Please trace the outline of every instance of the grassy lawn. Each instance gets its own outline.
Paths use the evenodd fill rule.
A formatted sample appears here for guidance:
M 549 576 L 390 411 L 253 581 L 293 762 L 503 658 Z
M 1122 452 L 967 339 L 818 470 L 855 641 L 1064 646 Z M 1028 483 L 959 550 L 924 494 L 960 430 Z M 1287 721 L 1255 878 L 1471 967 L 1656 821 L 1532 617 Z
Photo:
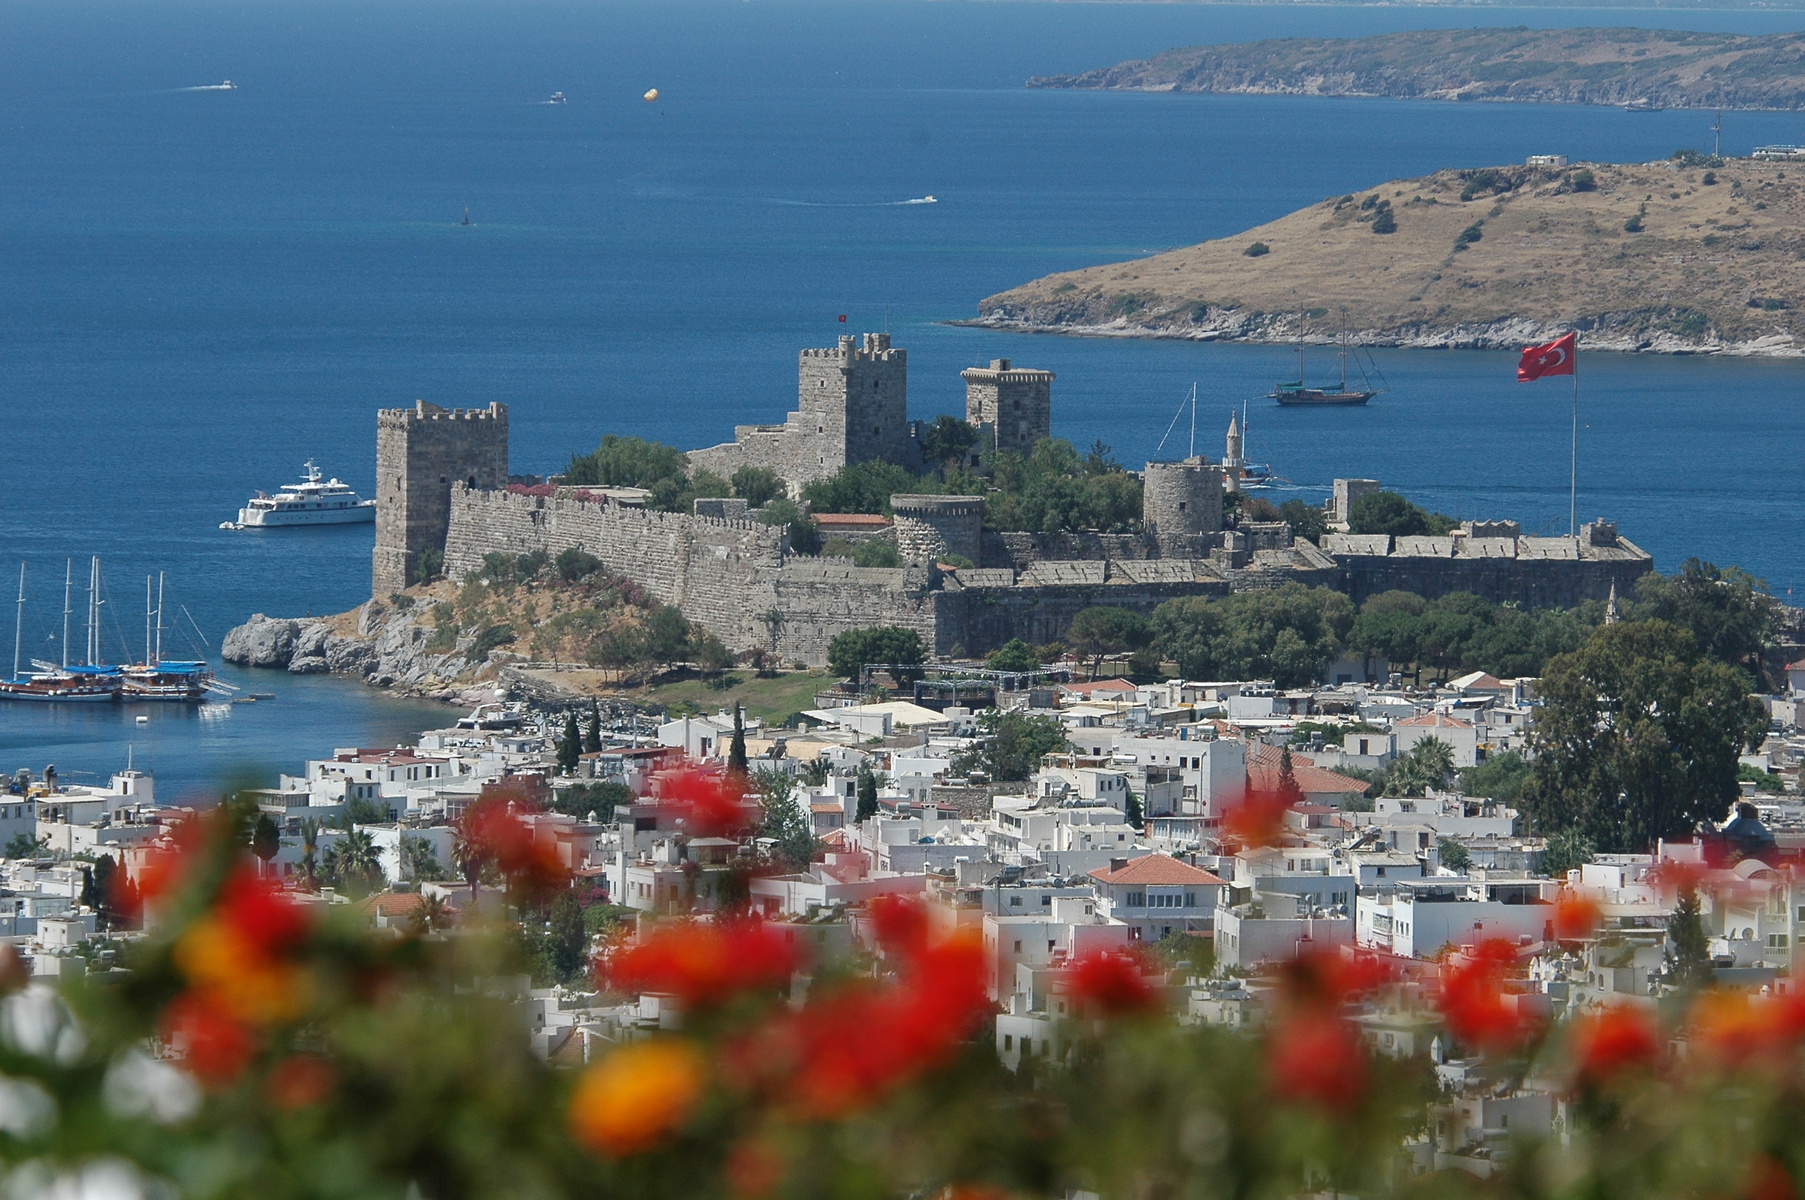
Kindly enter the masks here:
M 784 672 L 773 678 L 758 679 L 750 670 L 729 671 L 714 679 L 687 678 L 629 692 L 635 700 L 672 706 L 692 704 L 706 714 L 739 702 L 748 714 L 772 724 L 781 723 L 796 712 L 814 707 L 813 694 L 832 685 L 836 681 L 826 673 Z

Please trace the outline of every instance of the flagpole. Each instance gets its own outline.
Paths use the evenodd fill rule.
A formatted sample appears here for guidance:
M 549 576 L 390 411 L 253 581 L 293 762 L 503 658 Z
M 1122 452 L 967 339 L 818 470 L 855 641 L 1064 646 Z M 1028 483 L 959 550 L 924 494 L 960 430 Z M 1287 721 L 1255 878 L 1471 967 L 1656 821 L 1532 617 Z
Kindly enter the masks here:
M 1574 382 L 1570 458 L 1570 536 L 1577 536 L 1576 506 L 1577 454 L 1577 435 L 1579 395 L 1578 377 L 1577 330 L 1574 334 L 1573 365 L 1573 378 Z

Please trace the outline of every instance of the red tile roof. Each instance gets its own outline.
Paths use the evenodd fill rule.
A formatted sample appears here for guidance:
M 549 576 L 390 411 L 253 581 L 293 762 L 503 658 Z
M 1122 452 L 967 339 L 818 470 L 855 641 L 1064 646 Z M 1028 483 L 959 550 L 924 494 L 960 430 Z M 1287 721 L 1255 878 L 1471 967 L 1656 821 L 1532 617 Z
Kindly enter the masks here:
M 1473 727 L 1471 722 L 1443 713 L 1428 713 L 1419 716 L 1400 720 L 1395 725 L 1399 727 L 1432 728 L 1452 728 L 1469 729 Z
M 891 520 L 879 514 L 851 514 L 824 513 L 811 515 L 814 521 L 823 528 L 846 527 L 872 528 L 876 529 L 887 528 L 892 524 Z
M 1069 693 L 1088 696 L 1096 692 L 1131 693 L 1135 691 L 1135 686 L 1127 680 L 1117 679 L 1083 683 L 1070 683 L 1062 685 L 1062 689 Z
M 1191 866 L 1165 855 L 1153 854 L 1134 859 L 1121 869 L 1112 871 L 1107 868 L 1098 868 L 1089 872 L 1090 876 L 1108 884 L 1161 885 L 1203 885 L 1224 886 L 1226 882 L 1213 874 Z
M 1369 785 L 1366 781 L 1318 767 L 1307 756 L 1292 754 L 1293 774 L 1300 789 L 1305 795 L 1340 794 L 1364 791 Z M 1283 754 L 1282 750 L 1262 742 L 1253 742 L 1251 748 L 1253 753 L 1248 765 L 1249 782 L 1257 791 L 1273 791 L 1277 789 Z

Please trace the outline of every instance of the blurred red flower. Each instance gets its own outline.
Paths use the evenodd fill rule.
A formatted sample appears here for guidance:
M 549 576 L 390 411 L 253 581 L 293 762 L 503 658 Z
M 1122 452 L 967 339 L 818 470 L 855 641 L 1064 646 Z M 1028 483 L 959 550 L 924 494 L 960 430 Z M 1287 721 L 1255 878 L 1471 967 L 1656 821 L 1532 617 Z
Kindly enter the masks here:
M 799 961 L 794 947 L 762 922 L 747 921 L 709 925 L 687 922 L 659 927 L 643 940 L 617 950 L 605 966 L 605 982 L 621 991 L 674 994 L 687 1005 L 705 1005 L 748 990 L 778 987 L 787 984 Z
M 1351 1000 L 1391 981 L 1394 974 L 1389 964 L 1372 954 L 1343 954 L 1336 952 L 1309 951 L 1285 964 L 1282 971 L 1283 999 L 1290 1005 L 1318 1006 L 1329 1013 Z
M 1282 839 L 1286 814 L 1290 809 L 1290 805 L 1281 793 L 1249 790 L 1241 801 L 1227 808 L 1223 817 L 1224 832 L 1228 840 L 1241 846 L 1256 847 L 1276 844 Z
M 1751 1165 L 1742 1193 L 1746 1200 L 1796 1200 L 1799 1194 L 1795 1180 L 1788 1168 L 1769 1154 L 1756 1155 Z
M 239 866 L 228 875 L 215 901 L 220 920 L 229 927 L 247 944 L 270 956 L 279 955 L 289 950 L 305 936 L 311 921 L 310 910 L 295 901 L 276 881 L 258 877 L 250 866 Z
M 330 1094 L 335 1081 L 334 1071 L 325 1058 L 312 1054 L 298 1054 L 285 1059 L 272 1068 L 265 1082 L 265 1092 L 272 1103 L 281 1108 L 291 1110 L 318 1105 Z
M 660 780 L 660 795 L 663 802 L 679 809 L 686 832 L 695 837 L 735 837 L 749 830 L 757 821 L 757 805 L 748 803 L 742 783 L 689 765 L 664 774 Z
M 929 934 L 926 906 L 917 899 L 898 896 L 881 896 L 870 902 L 869 911 L 878 943 L 886 952 L 905 957 L 912 957 L 927 946 Z
M 1506 1000 L 1505 965 L 1514 961 L 1514 949 L 1506 943 L 1492 940 L 1480 945 L 1444 970 L 1438 1005 L 1450 1032 L 1461 1041 L 1491 1052 L 1505 1052 L 1519 1047 L 1535 1029 L 1512 1000 Z
M 1353 1028 L 1341 1018 L 1317 1011 L 1299 1011 L 1273 1027 L 1268 1034 L 1267 1065 L 1275 1091 L 1283 1097 L 1340 1112 L 1352 1108 L 1365 1092 L 1369 1066 L 1366 1052 Z
M 1066 978 L 1072 999 L 1081 1011 L 1108 1016 L 1149 1013 L 1158 1007 L 1159 995 L 1144 976 L 1141 961 L 1131 954 L 1115 952 L 1093 952 L 1080 955 L 1067 971 Z
M 188 1069 L 203 1082 L 211 1086 L 223 1086 L 232 1082 L 240 1075 L 257 1050 L 257 1041 L 252 1031 L 204 993 L 188 992 L 178 997 L 162 1014 L 160 1033 L 183 1058 Z
M 1555 937 L 1559 940 L 1582 940 L 1590 937 L 1598 931 L 1602 922 L 1602 913 L 1597 902 L 1589 897 L 1563 891 L 1555 906 L 1554 923 Z
M 1661 1051 L 1660 1032 L 1652 1016 L 1638 1007 L 1620 1006 L 1579 1017 L 1574 1022 L 1571 1035 L 1570 1057 L 1583 1084 L 1602 1085 L 1628 1070 L 1654 1064 Z
M 467 809 L 459 823 L 460 836 L 463 842 L 482 859 L 493 863 L 514 889 L 540 896 L 564 885 L 568 882 L 568 871 L 561 859 L 555 841 L 538 839 L 533 830 L 508 803 L 505 792 L 487 793 Z

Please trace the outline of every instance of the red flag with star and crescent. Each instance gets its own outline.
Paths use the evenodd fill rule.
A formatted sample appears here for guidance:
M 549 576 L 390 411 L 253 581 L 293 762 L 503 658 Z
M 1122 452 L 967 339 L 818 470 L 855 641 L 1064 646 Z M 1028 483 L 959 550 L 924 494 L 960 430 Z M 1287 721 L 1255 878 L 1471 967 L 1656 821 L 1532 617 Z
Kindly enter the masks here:
M 1524 348 L 1518 365 L 1517 378 L 1519 382 L 1529 382 L 1548 376 L 1569 376 L 1575 374 L 1576 333 L 1570 332 L 1548 343 Z

